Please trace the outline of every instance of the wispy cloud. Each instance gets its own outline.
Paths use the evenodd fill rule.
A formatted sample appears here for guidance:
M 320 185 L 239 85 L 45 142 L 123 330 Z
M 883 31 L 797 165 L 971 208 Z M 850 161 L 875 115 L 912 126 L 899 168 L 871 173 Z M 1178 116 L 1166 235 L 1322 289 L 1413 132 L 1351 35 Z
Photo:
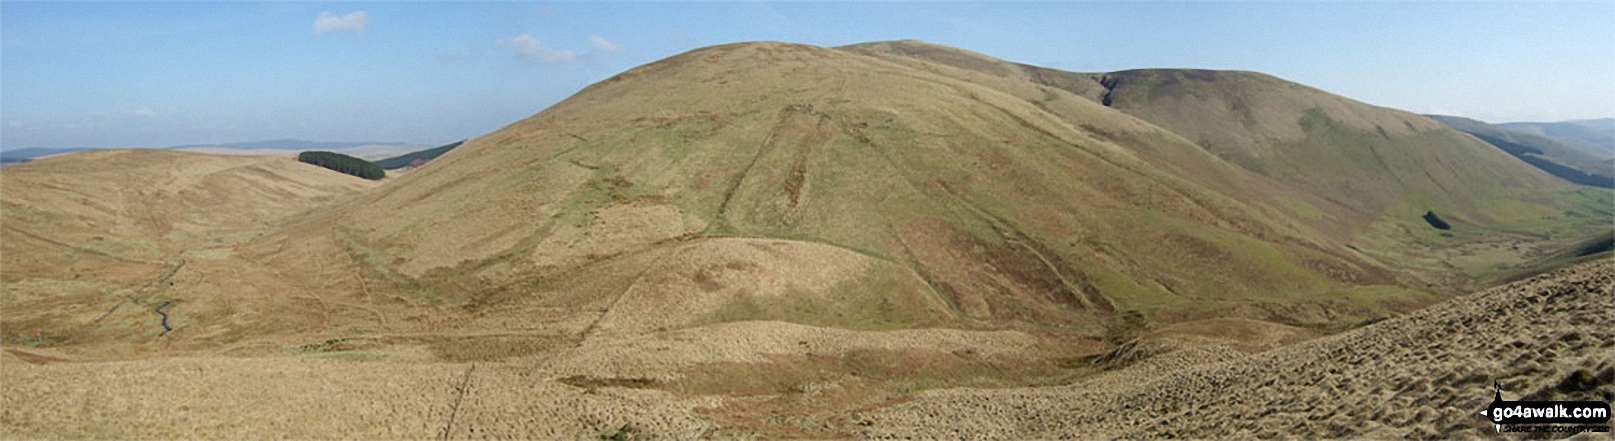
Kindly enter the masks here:
M 599 35 L 592 35 L 588 38 L 591 45 L 598 51 L 608 54 L 612 54 L 620 52 L 624 50 L 622 46 L 611 41 Z
M 337 16 L 328 12 L 322 12 L 313 23 L 313 34 L 342 33 L 360 34 L 369 23 L 368 14 L 363 11 L 354 11 L 342 16 Z
M 508 49 L 518 58 L 530 61 L 536 61 L 548 64 L 559 64 L 599 59 L 623 52 L 625 47 L 600 35 L 590 35 L 587 39 L 590 49 L 581 53 L 571 50 L 551 48 L 538 39 L 528 34 L 524 33 L 516 36 L 499 40 L 494 46 Z M 439 59 L 443 61 L 453 61 L 453 57 L 459 55 L 440 54 Z
M 544 45 L 541 41 L 525 33 L 516 36 L 499 40 L 496 44 L 497 47 L 508 48 L 519 58 L 553 64 L 572 62 L 579 59 L 578 53 L 572 51 L 552 49 Z
M 695 40 L 687 33 L 675 28 L 667 28 L 666 32 L 669 37 L 676 45 L 684 47 L 689 47 L 696 44 Z
M 147 108 L 138 109 L 127 111 L 128 114 L 141 117 L 147 118 L 151 118 L 156 116 L 156 112 L 151 109 Z

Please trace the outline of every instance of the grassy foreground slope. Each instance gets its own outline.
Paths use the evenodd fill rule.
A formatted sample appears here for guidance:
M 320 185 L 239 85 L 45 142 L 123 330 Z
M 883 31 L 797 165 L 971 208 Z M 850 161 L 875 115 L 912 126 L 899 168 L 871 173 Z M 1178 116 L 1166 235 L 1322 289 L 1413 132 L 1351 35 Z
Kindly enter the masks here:
M 1084 438 L 1463 438 L 1496 436 L 1495 427 L 1476 413 L 1493 401 L 1493 380 L 1501 384 L 1504 400 L 1607 400 L 1615 391 L 1615 334 L 1608 325 L 1615 298 L 1615 260 L 1605 259 L 1460 297 L 1424 310 L 1340 334 L 1256 354 L 1244 354 L 1217 346 L 1163 355 L 1134 366 L 1063 387 L 986 390 L 958 389 L 922 393 L 911 402 L 857 415 L 860 437 L 952 436 L 975 439 Z
M 43 351 L 10 349 L 0 354 L 1 437 L 165 437 L 425 438 L 429 437 L 594 438 L 623 433 L 659 438 L 731 437 L 749 435 L 802 438 L 958 437 L 974 439 L 1246 437 L 1369 438 L 1458 438 L 1494 435 L 1493 427 L 1474 413 L 1491 402 L 1494 378 L 1508 400 L 1600 400 L 1615 392 L 1615 336 L 1608 327 L 1615 263 L 1607 259 L 1454 299 L 1423 311 L 1332 336 L 1251 355 L 1220 345 L 1173 352 L 1082 380 L 1039 387 L 1004 388 L 996 382 L 962 382 L 963 374 L 1002 368 L 986 363 L 1014 358 L 1025 338 L 944 338 L 913 332 L 860 334 L 889 349 L 921 344 L 953 353 L 852 351 L 816 336 L 823 328 L 764 333 L 740 324 L 702 331 L 747 343 L 747 354 L 726 353 L 727 366 L 753 367 L 744 373 L 696 367 L 674 377 L 590 378 L 576 372 L 629 374 L 620 362 L 655 354 L 684 353 L 719 340 L 692 333 L 675 333 L 505 363 L 358 362 L 330 357 L 187 357 L 78 364 Z M 928 386 L 911 378 L 880 381 L 886 369 L 915 369 L 958 375 L 945 389 L 914 393 Z M 825 370 L 828 353 L 859 361 L 856 372 Z M 869 404 L 845 400 L 850 393 L 905 389 Z M 727 385 L 728 391 L 709 396 L 691 392 L 704 383 Z
M 426 296 L 495 316 L 522 309 L 606 311 L 570 320 L 580 333 L 643 332 L 720 322 L 767 319 L 859 330 L 930 326 L 1031 327 L 1098 336 L 1117 311 L 1140 309 L 1165 319 L 1241 314 L 1314 326 L 1373 315 L 1387 306 L 1423 301 L 1416 293 L 1353 297 L 1352 287 L 1396 284 L 1395 274 L 1298 226 L 1273 207 L 1248 203 L 1234 183 L 1265 179 L 1219 161 L 1146 122 L 1066 94 L 1059 115 L 1001 90 L 845 51 L 776 43 L 752 43 L 701 49 L 637 68 L 594 85 L 537 115 L 467 143 L 392 184 L 368 194 L 338 223 L 345 246 L 381 272 Z M 1327 314 L 1282 313 L 1300 303 Z M 1157 153 L 1122 146 L 1153 142 Z

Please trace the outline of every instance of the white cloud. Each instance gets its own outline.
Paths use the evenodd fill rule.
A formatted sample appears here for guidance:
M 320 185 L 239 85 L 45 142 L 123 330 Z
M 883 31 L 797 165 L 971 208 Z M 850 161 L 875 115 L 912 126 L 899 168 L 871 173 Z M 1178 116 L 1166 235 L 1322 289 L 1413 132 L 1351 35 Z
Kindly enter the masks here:
M 589 40 L 590 44 L 598 51 L 609 54 L 616 53 L 623 51 L 625 49 L 620 45 L 615 43 L 599 35 L 590 35 Z
M 495 46 L 510 48 L 517 57 L 529 60 L 534 60 L 552 64 L 576 61 L 579 57 L 577 53 L 569 50 L 559 50 L 548 48 L 539 40 L 525 33 L 516 36 L 499 40 Z
M 363 11 L 355 11 L 342 16 L 337 16 L 328 12 L 322 12 L 316 19 L 313 25 L 313 34 L 337 33 L 347 33 L 360 34 L 369 23 L 368 14 Z
M 12 120 L 7 122 L 7 127 L 13 129 L 21 129 L 25 127 L 25 124 L 19 121 Z
M 156 114 L 152 109 L 146 108 L 142 108 L 140 109 L 136 109 L 128 112 L 129 114 L 141 117 L 149 118 L 157 116 Z

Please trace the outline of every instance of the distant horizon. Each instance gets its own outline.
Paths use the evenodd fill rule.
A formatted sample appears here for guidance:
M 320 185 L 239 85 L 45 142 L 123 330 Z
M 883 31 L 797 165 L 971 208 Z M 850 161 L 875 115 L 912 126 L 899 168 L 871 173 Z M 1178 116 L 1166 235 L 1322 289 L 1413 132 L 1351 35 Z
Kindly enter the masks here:
M 1490 124 L 1532 123 L 1541 124 L 1558 123 L 1564 123 L 1568 122 L 1572 123 L 1581 122 L 1589 122 L 1609 120 L 1615 120 L 1615 117 L 1603 117 L 1599 118 L 1573 119 L 1568 120 L 1546 121 L 1487 121 L 1481 120 Z
M 3 56 L 0 65 L 0 149 L 124 148 L 275 139 L 401 139 L 424 143 L 473 138 L 538 113 L 587 86 L 628 69 L 701 47 L 747 41 L 780 41 L 828 47 L 875 41 L 913 39 L 963 49 L 1010 61 L 1076 72 L 1103 72 L 1156 67 L 1258 71 L 1377 106 L 1493 122 L 1547 122 L 1615 118 L 1615 3 L 1347 3 L 1341 4 L 1215 3 L 148 3 L 68 3 L 0 2 Z

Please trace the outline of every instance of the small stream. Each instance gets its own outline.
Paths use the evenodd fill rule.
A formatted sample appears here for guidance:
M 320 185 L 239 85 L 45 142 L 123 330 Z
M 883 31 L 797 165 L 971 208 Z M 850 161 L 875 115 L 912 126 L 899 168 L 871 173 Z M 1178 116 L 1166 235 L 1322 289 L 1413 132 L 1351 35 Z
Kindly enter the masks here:
M 168 323 L 169 316 L 162 310 L 171 305 L 171 301 L 166 301 L 153 311 L 162 316 L 161 324 L 164 330 L 159 336 L 164 336 L 172 330 Z

